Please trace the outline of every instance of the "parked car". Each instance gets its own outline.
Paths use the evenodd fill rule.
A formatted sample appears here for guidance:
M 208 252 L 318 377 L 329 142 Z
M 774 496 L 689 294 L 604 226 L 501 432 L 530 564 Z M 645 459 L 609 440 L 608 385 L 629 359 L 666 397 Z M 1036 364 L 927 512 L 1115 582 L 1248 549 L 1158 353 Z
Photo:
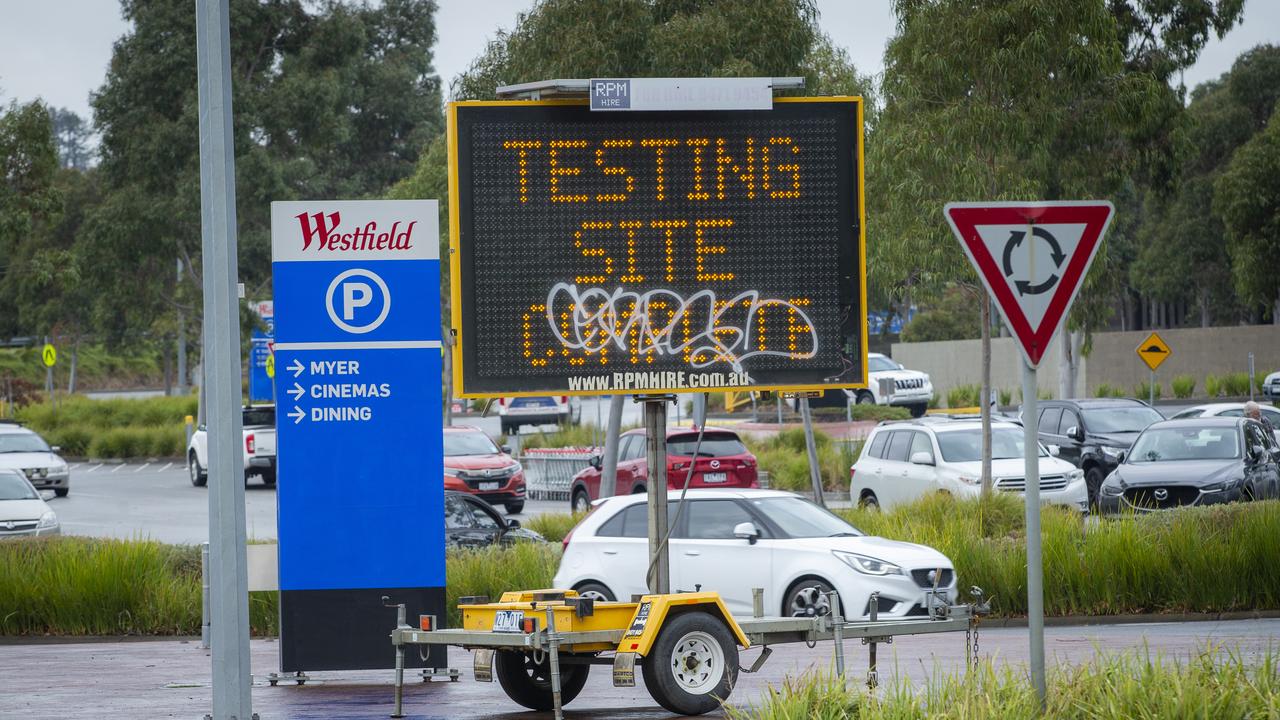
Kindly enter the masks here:
M 70 473 L 67 463 L 58 455 L 60 448 L 56 446 L 50 447 L 39 434 L 14 422 L 0 421 L 0 469 L 18 470 L 38 489 L 52 489 L 57 497 L 67 497 L 70 487 Z
M 579 398 L 570 396 L 529 396 L 525 397 L 498 397 L 497 408 L 502 435 L 518 434 L 521 427 L 527 425 L 559 424 L 564 425 L 580 420 L 581 410 Z
M 534 531 L 522 528 L 518 520 L 503 518 L 493 506 L 476 496 L 464 492 L 446 491 L 444 495 L 445 535 L 446 546 L 452 548 L 483 547 L 496 544 L 509 545 L 519 542 L 546 542 L 545 538 Z
M 682 489 L 692 464 L 693 472 L 689 487 L 694 488 L 714 487 L 745 488 L 758 487 L 757 459 L 733 431 L 706 427 L 695 459 L 693 455 L 699 432 L 696 428 L 667 428 L 667 475 L 669 488 Z M 619 438 L 616 496 L 647 492 L 648 480 L 645 430 L 635 429 L 621 434 Z M 580 513 L 589 509 L 591 502 L 600 497 L 600 484 L 602 473 L 602 459 L 597 455 L 591 459 L 591 466 L 575 474 L 570 486 L 571 509 Z
M 0 539 L 12 537 L 54 535 L 60 534 L 60 527 L 56 514 L 45 501 L 54 495 L 51 491 L 38 491 L 22 472 L 10 469 L 0 469 Z
M 882 423 L 873 429 L 851 471 L 850 496 L 862 506 L 889 509 L 935 492 L 946 492 L 959 497 L 975 497 L 981 493 L 981 422 L 969 419 L 928 418 L 919 420 Z M 1025 489 L 1024 432 L 1022 426 L 998 421 L 992 423 L 992 486 L 997 491 L 1023 493 Z M 1084 511 L 1089 506 L 1083 471 L 1056 457 L 1040 445 L 1039 458 L 1041 498 L 1043 502 L 1066 505 Z
M 1169 419 L 1185 419 L 1201 417 L 1244 417 L 1244 403 L 1216 403 L 1196 406 L 1180 411 Z M 1260 409 L 1263 416 L 1271 423 L 1276 439 L 1280 442 L 1280 409 L 1271 406 L 1261 405 Z
M 1142 511 L 1280 497 L 1280 450 L 1274 438 L 1256 421 L 1243 418 L 1205 417 L 1163 421 L 1149 426 L 1135 441 L 1123 461 L 1107 478 L 1101 488 L 1101 506 L 1104 511 L 1127 509 Z
M 503 505 L 510 515 L 523 511 L 526 498 L 526 481 L 522 466 L 510 454 L 509 446 L 498 447 L 481 429 L 471 426 L 449 426 L 444 429 L 444 489 L 475 495 L 491 503 Z
M 930 376 L 923 372 L 906 369 L 903 365 L 882 354 L 868 353 L 868 388 L 859 390 L 845 390 L 851 400 L 859 404 L 874 404 L 906 407 L 914 417 L 922 417 L 927 411 L 933 392 Z
M 1265 378 L 1262 385 L 1262 391 L 1265 396 L 1274 400 L 1280 398 L 1280 371 L 1269 373 Z
M 265 485 L 270 487 L 276 485 L 276 408 L 272 405 L 245 406 L 242 410 L 242 451 L 244 476 L 246 484 L 252 476 L 259 476 Z M 206 424 L 201 424 L 193 433 L 187 449 L 187 460 L 190 482 L 200 488 L 208 483 L 208 434 Z
M 1158 412 L 1140 400 L 1115 398 L 1105 399 L 1043 400 L 1038 406 L 1038 435 L 1041 443 L 1058 452 L 1060 457 L 1083 471 L 1091 505 L 1097 505 L 1099 488 L 1106 477 L 1118 464 L 1122 455 L 1147 426 L 1164 419 Z
M 956 580 L 952 561 L 930 547 L 865 535 L 844 520 L 798 495 L 781 491 L 704 489 L 688 491 L 686 511 L 678 512 L 679 500 L 671 499 L 670 586 L 675 591 L 718 591 L 732 614 L 748 615 L 753 607 L 752 588 L 763 588 L 766 614 L 809 616 L 831 612 L 827 592 L 837 590 L 845 617 L 867 617 L 872 593 L 879 591 L 879 617 L 914 617 L 928 614 L 925 592 L 936 587 L 951 601 L 955 596 Z M 647 495 L 606 498 L 565 539 L 561 562 L 553 581 L 554 587 L 575 589 L 583 596 L 606 600 L 647 593 L 645 581 L 648 562 Z

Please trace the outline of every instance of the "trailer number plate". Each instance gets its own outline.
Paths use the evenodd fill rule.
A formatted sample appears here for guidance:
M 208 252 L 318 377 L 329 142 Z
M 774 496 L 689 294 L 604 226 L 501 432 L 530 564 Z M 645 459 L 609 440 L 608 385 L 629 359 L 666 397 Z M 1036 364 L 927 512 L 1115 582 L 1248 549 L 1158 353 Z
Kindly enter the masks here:
M 524 618 L 524 611 L 500 610 L 495 613 L 493 627 L 493 632 L 500 632 L 517 633 L 522 632 L 522 622 Z

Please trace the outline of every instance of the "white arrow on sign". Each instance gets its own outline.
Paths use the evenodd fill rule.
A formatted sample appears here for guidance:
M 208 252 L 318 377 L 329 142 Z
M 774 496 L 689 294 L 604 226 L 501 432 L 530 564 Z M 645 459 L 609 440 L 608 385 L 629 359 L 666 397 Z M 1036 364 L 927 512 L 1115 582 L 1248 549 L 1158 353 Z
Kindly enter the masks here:
M 293 388 L 287 391 L 292 396 L 295 401 L 299 400 L 301 396 L 305 393 L 304 389 L 299 383 L 295 382 Z
M 286 368 L 291 371 L 292 371 L 295 378 L 299 377 L 301 373 L 305 371 L 305 367 L 299 360 L 295 358 L 291 364 Z
M 287 416 L 294 419 L 295 424 L 299 424 L 305 416 L 307 414 L 301 408 L 295 405 L 294 411 L 289 412 Z

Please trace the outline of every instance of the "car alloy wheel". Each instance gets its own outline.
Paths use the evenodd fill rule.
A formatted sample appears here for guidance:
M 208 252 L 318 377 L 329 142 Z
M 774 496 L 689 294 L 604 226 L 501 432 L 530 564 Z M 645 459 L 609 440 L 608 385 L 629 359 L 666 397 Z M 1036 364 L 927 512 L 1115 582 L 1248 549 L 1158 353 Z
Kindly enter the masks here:
M 831 607 L 828 594 L 834 589 L 824 581 L 813 580 L 803 583 L 792 591 L 789 597 L 787 605 L 787 614 L 794 617 L 807 617 L 822 616 L 831 614 Z

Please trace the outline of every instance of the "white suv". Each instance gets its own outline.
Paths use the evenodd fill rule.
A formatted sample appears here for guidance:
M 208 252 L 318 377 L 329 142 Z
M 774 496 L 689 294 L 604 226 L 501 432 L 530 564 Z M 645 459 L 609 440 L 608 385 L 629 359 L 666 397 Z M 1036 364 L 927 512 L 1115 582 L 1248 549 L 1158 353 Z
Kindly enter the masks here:
M 914 417 L 924 416 L 933 395 L 933 389 L 929 375 L 923 372 L 910 370 L 883 354 L 868 353 L 868 388 L 860 390 L 845 390 L 852 400 L 859 404 L 872 404 L 908 407 Z
M 919 420 L 881 423 L 872 431 L 851 471 L 850 496 L 861 505 L 888 509 L 913 501 L 933 492 L 946 492 L 959 497 L 975 497 L 980 494 L 981 460 L 981 422 L 973 419 L 930 418 Z M 1022 426 L 1006 422 L 992 422 L 992 476 L 994 490 L 1021 493 L 1025 490 L 1024 433 Z M 1088 509 L 1088 493 L 1082 470 L 1050 454 L 1041 444 L 1039 458 L 1041 498 L 1043 502 L 1066 505 L 1083 511 Z
M 496 404 L 500 422 L 500 428 L 503 435 L 518 434 L 521 426 L 552 424 L 566 425 L 580 421 L 581 409 L 579 399 L 574 396 L 540 396 L 500 397 Z
M 732 614 L 749 616 L 753 607 L 753 588 L 763 588 L 766 615 L 807 616 L 826 614 L 830 610 L 829 591 L 837 590 L 845 617 L 867 617 L 873 592 L 879 592 L 877 608 L 881 617 L 911 617 L 928 615 L 927 590 L 953 603 L 956 595 L 955 567 L 947 557 L 930 547 L 865 535 L 844 520 L 798 495 L 781 491 L 706 489 L 687 492 L 687 507 L 677 520 L 678 502 L 673 494 L 668 516 L 673 523 L 670 544 L 670 587 L 677 591 L 718 591 Z M 648 560 L 646 494 L 606 497 L 568 535 L 553 587 L 577 590 L 581 595 L 602 600 L 625 599 L 648 592 L 644 585 Z

